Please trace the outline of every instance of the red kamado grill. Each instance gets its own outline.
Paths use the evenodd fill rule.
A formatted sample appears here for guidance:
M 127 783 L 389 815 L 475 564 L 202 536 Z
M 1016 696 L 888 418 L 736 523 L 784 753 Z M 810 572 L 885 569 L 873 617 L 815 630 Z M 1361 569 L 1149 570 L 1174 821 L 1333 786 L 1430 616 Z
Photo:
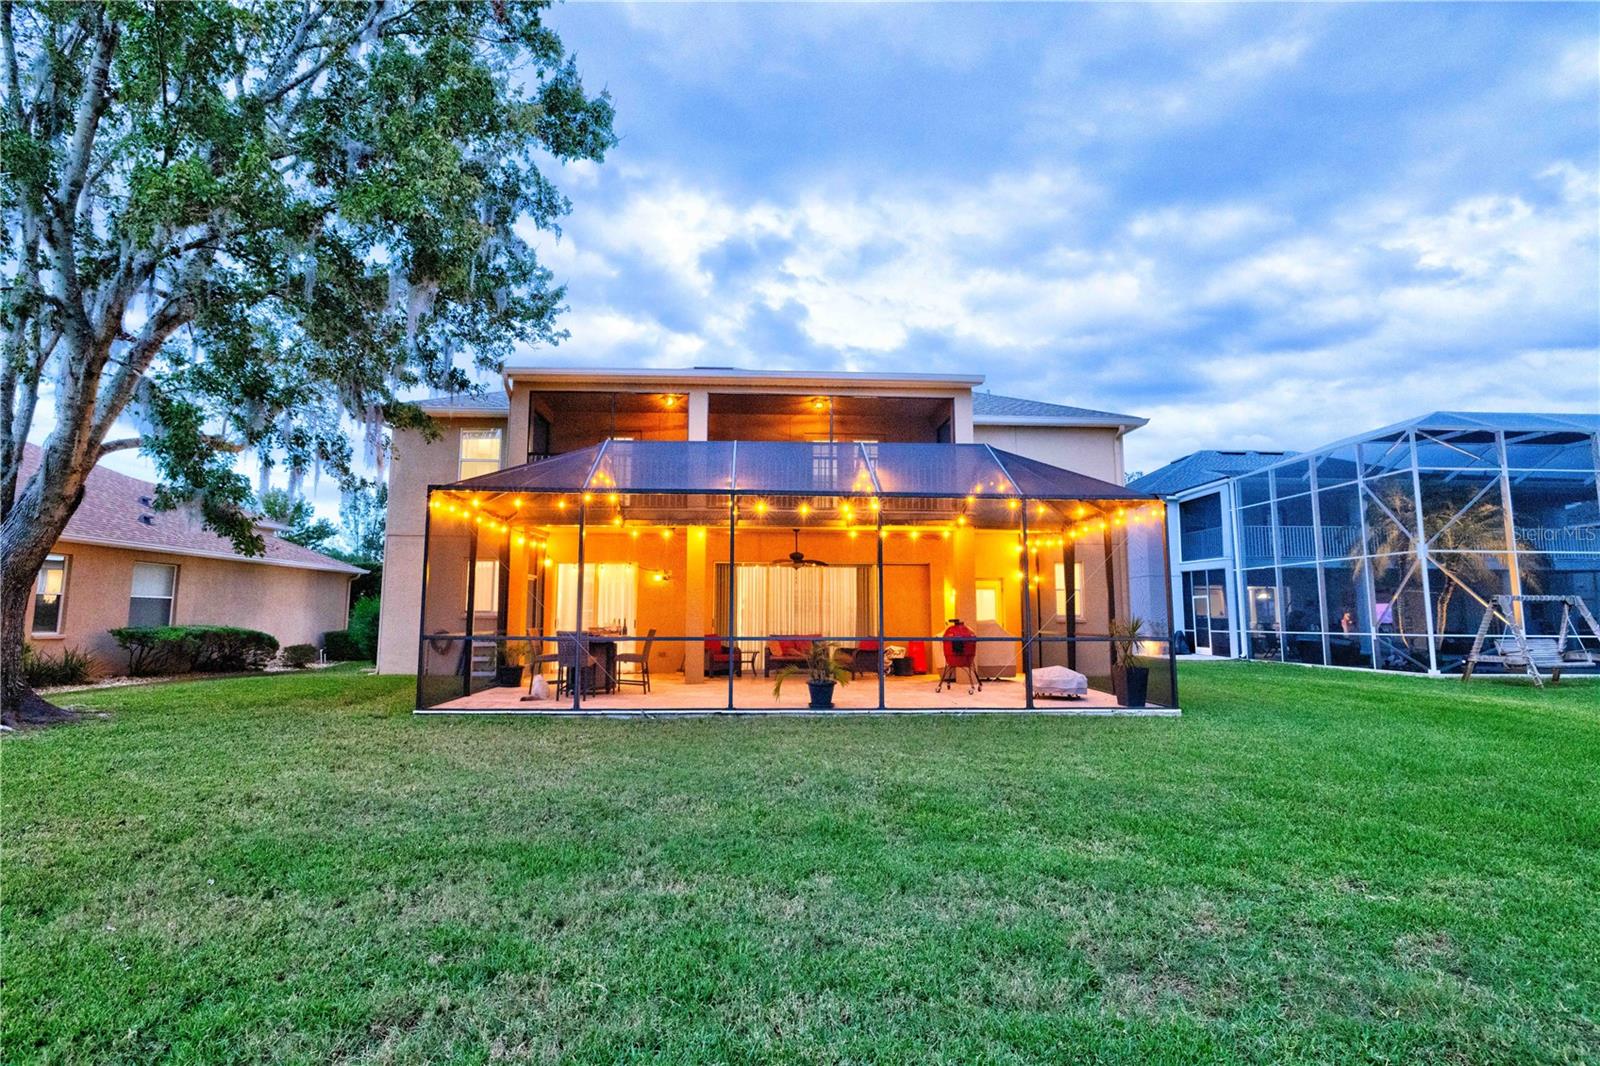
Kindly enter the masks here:
M 958 671 L 963 669 L 967 672 L 969 681 L 968 694 L 982 689 L 982 681 L 975 672 L 974 662 L 977 648 L 976 633 L 960 619 L 950 619 L 949 624 L 942 635 L 944 658 L 945 662 L 936 689 L 936 693 L 947 686 L 953 689 L 957 682 Z

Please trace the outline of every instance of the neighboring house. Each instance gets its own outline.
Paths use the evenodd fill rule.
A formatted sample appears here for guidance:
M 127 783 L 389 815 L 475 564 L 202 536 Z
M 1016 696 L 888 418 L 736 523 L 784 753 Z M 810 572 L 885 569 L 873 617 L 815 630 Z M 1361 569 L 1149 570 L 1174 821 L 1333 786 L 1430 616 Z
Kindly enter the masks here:
M 157 486 L 98 466 L 88 476 L 82 501 L 40 571 L 26 620 L 29 643 L 50 654 L 65 646 L 90 654 L 99 673 L 126 671 L 127 657 L 107 631 L 127 625 L 216 624 L 256 629 L 272 634 L 281 644 L 320 643 L 322 633 L 347 626 L 350 581 L 362 570 L 280 538 L 281 525 L 260 522 L 266 553 L 258 558 L 240 555 L 228 540 L 203 528 L 200 516 L 186 507 L 160 513 L 151 506 Z M 39 449 L 29 444 L 18 483 L 25 483 L 39 462 Z
M 1232 478 L 1259 469 L 1293 454 L 1289 452 L 1207 450 L 1190 454 L 1129 483 L 1129 488 L 1167 498 L 1167 522 L 1171 536 L 1169 550 L 1173 573 L 1173 604 L 1192 653 L 1230 657 L 1239 646 L 1231 620 L 1240 617 L 1240 604 L 1232 582 L 1234 551 L 1231 518 L 1234 508 Z
M 965 446 L 917 454 L 951 474 L 961 462 L 987 463 L 1007 453 L 1048 464 L 1060 474 L 1078 477 L 1083 501 L 1132 498 L 1123 488 L 1123 436 L 1145 419 L 983 392 L 981 375 L 759 371 L 723 368 L 655 369 L 508 367 L 500 388 L 482 396 L 436 397 L 421 403 L 444 431 L 433 441 L 416 432 L 396 432 L 390 474 L 379 670 L 411 674 L 418 670 L 429 490 L 515 467 L 553 461 L 608 442 L 784 442 L 814 446 L 803 472 L 793 468 L 792 456 L 773 469 L 772 493 L 794 501 L 815 490 L 839 462 L 854 462 L 854 451 L 830 452 L 823 445 L 861 442 L 875 465 L 880 445 Z M 901 573 L 934 574 L 934 586 L 916 591 L 911 633 L 921 634 L 954 610 L 1015 634 L 1024 628 L 1012 582 L 1017 563 L 1008 540 L 1002 574 L 940 586 L 941 562 L 909 564 Z M 750 533 L 761 565 L 795 550 L 792 526 L 808 525 L 813 548 L 837 561 L 846 557 L 861 529 L 825 531 L 805 508 L 780 521 L 776 499 L 768 531 Z M 720 622 L 718 600 L 684 632 L 685 619 L 662 617 L 678 642 L 656 647 L 654 655 L 696 681 L 702 669 L 699 641 Z M 483 561 L 482 594 L 476 608 L 526 613 L 522 564 Z M 710 590 L 716 560 L 684 560 L 637 563 L 657 586 L 703 581 Z M 659 545 L 675 545 L 674 533 L 700 528 L 686 516 L 657 515 L 650 523 L 618 514 L 607 519 L 634 537 L 647 531 Z M 1059 560 L 1049 569 L 1041 561 L 1037 615 L 1046 622 L 1062 614 L 1046 608 L 1074 599 L 1060 574 L 1083 570 Z M 610 589 L 603 569 L 589 595 L 621 604 L 645 603 L 646 588 Z M 543 614 L 557 617 L 565 593 L 553 588 Z M 965 532 L 928 525 L 928 532 L 964 544 Z M 713 451 L 684 449 L 685 462 L 712 461 Z M 740 480 L 750 475 L 755 452 L 747 448 Z M 564 541 L 546 525 L 528 535 Z M 581 569 L 575 562 L 555 564 L 560 574 Z M 625 452 L 614 448 L 596 462 L 608 463 Z M 550 484 L 583 484 L 582 473 Z M 883 623 L 890 632 L 907 632 L 890 617 Z M 930 521 L 938 508 L 929 500 L 922 505 Z M 885 592 L 885 606 L 899 608 L 891 590 Z M 866 591 L 852 601 L 865 611 Z M 522 624 L 543 627 L 544 616 Z
M 1203 452 L 1180 459 L 1133 482 L 1130 488 L 1165 496 L 1176 611 L 1191 648 L 1213 654 L 1320 664 L 1440 673 L 1459 671 L 1493 597 L 1502 594 L 1578 595 L 1600 615 L 1600 415 L 1437 412 L 1301 453 Z M 1560 608 L 1529 604 L 1520 618 L 1530 633 L 1555 635 Z

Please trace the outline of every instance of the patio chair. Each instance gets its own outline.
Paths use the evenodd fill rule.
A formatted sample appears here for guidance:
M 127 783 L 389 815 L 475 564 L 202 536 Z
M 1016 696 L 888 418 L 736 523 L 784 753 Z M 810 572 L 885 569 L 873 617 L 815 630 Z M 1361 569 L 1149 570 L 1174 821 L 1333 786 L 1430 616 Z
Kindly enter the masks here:
M 860 640 L 854 647 L 842 647 L 836 650 L 836 657 L 841 664 L 852 673 L 852 680 L 863 674 L 876 674 L 878 667 L 878 640 Z
M 593 695 L 596 690 L 596 669 L 598 662 L 578 633 L 571 631 L 557 633 L 560 674 L 557 691 L 558 696 L 564 694 L 571 695 L 578 684 L 583 684 L 583 695 Z
M 706 676 L 725 675 L 731 672 L 736 677 L 742 676 L 742 665 L 739 658 L 730 648 L 727 640 L 712 634 L 707 634 L 704 640 L 705 672 Z
M 561 662 L 559 651 L 548 653 L 540 652 L 539 654 L 531 655 L 527 663 L 528 671 L 528 689 L 531 694 L 535 678 L 543 675 L 543 668 L 548 665 L 556 666 L 558 670 Z M 540 643 L 541 649 L 544 644 Z
M 650 692 L 650 678 L 649 661 L 651 651 L 657 630 L 651 627 L 647 633 L 641 652 L 620 653 L 615 656 L 615 662 L 618 668 L 615 683 L 619 686 L 625 684 L 638 684 L 646 694 Z M 637 673 L 624 675 L 620 668 L 626 664 L 639 666 Z

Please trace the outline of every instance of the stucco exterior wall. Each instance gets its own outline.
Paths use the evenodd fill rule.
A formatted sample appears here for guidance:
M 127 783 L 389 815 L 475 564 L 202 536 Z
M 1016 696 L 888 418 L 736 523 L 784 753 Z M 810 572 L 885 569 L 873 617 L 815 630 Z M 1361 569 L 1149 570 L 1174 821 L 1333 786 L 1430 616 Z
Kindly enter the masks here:
M 271 634 L 283 645 L 301 643 L 320 644 L 322 633 L 347 626 L 350 576 L 344 573 L 310 570 L 249 561 L 231 560 L 58 541 L 52 551 L 69 559 L 61 634 L 55 635 L 33 634 L 33 603 L 28 604 L 28 640 L 44 653 L 57 654 L 64 646 L 90 654 L 99 673 L 124 673 L 128 659 L 107 631 L 128 624 L 133 567 L 138 561 L 178 566 L 172 624 L 215 624 L 257 629 Z
M 1123 454 L 1122 442 L 1117 428 L 1041 426 L 976 425 L 973 431 L 975 441 L 1120 485 L 1124 483 Z
M 415 431 L 395 432 L 392 443 L 377 665 L 381 673 L 413 674 L 417 668 L 417 642 L 423 582 L 423 546 L 427 509 L 427 485 L 458 481 L 461 429 L 508 428 L 506 418 L 440 418 L 441 436 L 431 441 Z M 509 432 L 502 439 L 506 458 L 526 453 L 525 433 L 519 454 L 510 450 Z

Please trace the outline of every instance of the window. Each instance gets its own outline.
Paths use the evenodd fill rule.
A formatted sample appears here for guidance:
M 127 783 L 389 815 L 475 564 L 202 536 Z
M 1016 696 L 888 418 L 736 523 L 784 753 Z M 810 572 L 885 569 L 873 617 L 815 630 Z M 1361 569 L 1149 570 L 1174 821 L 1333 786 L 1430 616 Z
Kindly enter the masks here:
M 1085 619 L 1083 590 L 1085 569 L 1083 562 L 1073 562 L 1073 581 L 1070 591 L 1070 601 L 1072 609 L 1072 616 L 1077 622 Z M 1067 618 L 1069 603 L 1069 591 L 1065 581 L 1065 563 L 1055 563 L 1054 571 L 1055 613 L 1058 619 Z
M 498 594 L 499 562 L 494 559 L 482 559 L 475 561 L 473 573 L 472 607 L 475 614 L 494 613 L 498 611 Z
M 634 629 L 637 598 L 637 566 L 632 563 L 587 564 L 584 568 L 583 599 L 583 630 L 602 628 L 628 633 Z M 570 631 L 578 629 L 577 618 L 578 568 L 576 564 L 562 563 L 557 571 L 557 630 Z
M 497 428 L 472 430 L 464 429 L 460 431 L 458 477 L 462 480 L 494 472 L 501 468 L 502 456 L 502 431 Z
M 39 572 L 36 583 L 32 632 L 36 635 L 51 635 L 61 633 L 67 572 L 67 560 L 65 556 L 52 554 L 48 556 Z
M 992 621 L 997 622 L 999 618 L 1000 586 L 999 581 L 983 580 L 975 583 L 975 622 Z
M 153 563 L 134 563 L 132 573 L 129 626 L 164 626 L 172 624 L 177 567 L 173 565 Z

